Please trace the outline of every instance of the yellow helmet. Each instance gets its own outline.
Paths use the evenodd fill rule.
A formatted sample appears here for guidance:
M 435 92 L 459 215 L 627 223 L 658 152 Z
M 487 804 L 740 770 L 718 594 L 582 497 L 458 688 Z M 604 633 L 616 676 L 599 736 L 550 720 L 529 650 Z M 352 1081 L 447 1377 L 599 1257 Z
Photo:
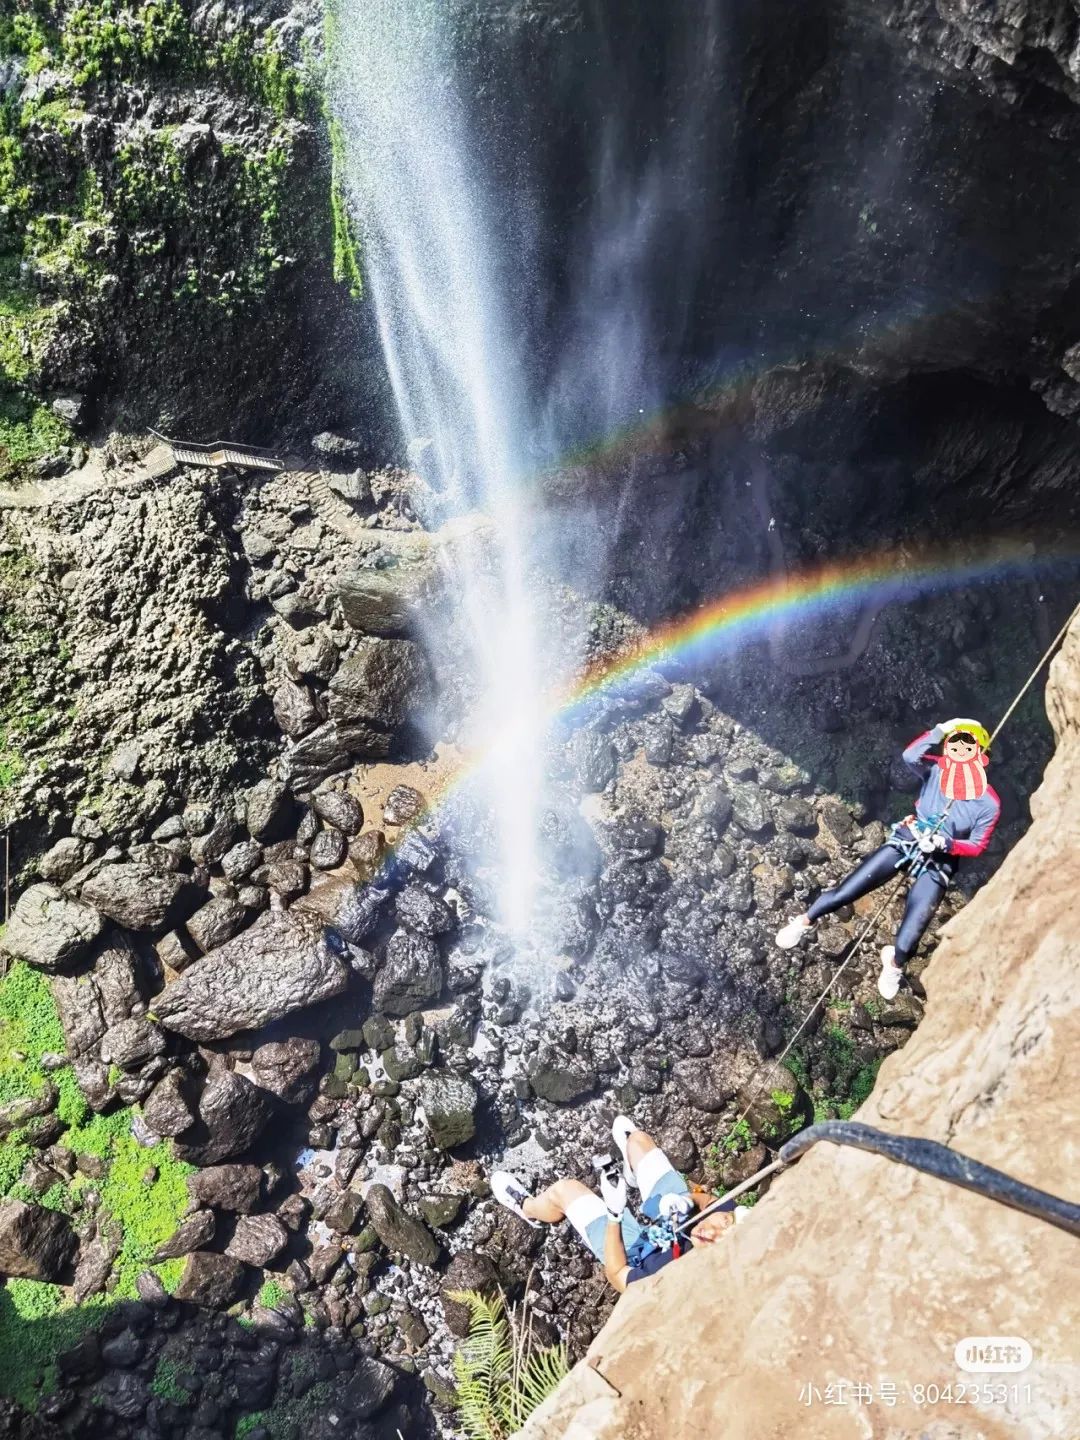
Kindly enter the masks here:
M 974 737 L 982 751 L 988 750 L 990 743 L 990 734 L 983 725 L 973 719 L 957 718 L 948 723 L 945 729 L 945 738 L 952 734 L 964 732 L 970 733 Z

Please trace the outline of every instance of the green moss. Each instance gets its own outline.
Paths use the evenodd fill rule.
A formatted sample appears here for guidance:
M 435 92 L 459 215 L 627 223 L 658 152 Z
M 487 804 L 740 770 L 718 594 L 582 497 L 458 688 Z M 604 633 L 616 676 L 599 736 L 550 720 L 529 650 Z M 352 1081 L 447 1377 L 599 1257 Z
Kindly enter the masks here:
M 837 1024 L 832 1024 L 824 1031 L 827 1055 L 838 1066 L 845 1066 L 850 1064 L 854 1054 L 854 1042 L 849 1032 Z
M 50 703 L 42 701 L 36 693 L 42 674 L 56 673 L 57 644 L 54 632 L 27 620 L 19 604 L 36 573 L 28 558 L 19 551 L 0 557 L 0 663 L 4 671 L 5 681 L 0 700 L 0 817 L 2 813 L 3 792 L 28 769 L 27 754 L 39 732 L 56 723 L 56 715 Z M 0 451 L 0 477 L 4 468 Z
M 195 1382 L 190 1372 L 168 1356 L 162 1355 L 158 1361 L 150 1387 L 154 1395 L 161 1399 L 178 1404 L 187 1404 L 196 1388 Z
M 738 1154 L 750 1149 L 754 1142 L 754 1136 L 746 1119 L 739 1119 L 725 1138 L 720 1143 L 720 1147 L 725 1153 L 733 1155 Z
M 0 1394 L 13 1398 L 30 1410 L 35 1410 L 40 1396 L 51 1392 L 56 1386 L 56 1357 L 77 1342 L 88 1330 L 98 1327 L 104 1318 L 106 1306 L 101 1297 L 95 1297 L 80 1307 L 75 1307 L 66 1291 L 57 1285 L 20 1279 L 9 1279 L 0 1293 L 0 1335 L 4 1336 L 0 1350 Z
M 356 228 L 349 211 L 345 174 L 345 148 L 342 127 L 335 118 L 328 121 L 331 147 L 331 186 L 330 195 L 333 243 L 333 274 L 336 282 L 346 285 L 353 299 L 359 299 L 363 293 L 363 280 L 360 262 L 360 246 Z

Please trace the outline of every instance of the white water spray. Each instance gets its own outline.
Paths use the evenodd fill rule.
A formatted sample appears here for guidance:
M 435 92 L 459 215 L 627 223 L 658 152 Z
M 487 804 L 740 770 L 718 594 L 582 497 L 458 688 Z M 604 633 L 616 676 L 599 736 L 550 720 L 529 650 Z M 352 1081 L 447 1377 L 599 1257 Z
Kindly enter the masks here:
M 480 702 L 472 718 L 470 742 L 482 756 L 482 775 L 499 834 L 501 918 L 518 941 L 525 938 L 532 919 L 538 868 L 535 850 L 541 779 L 541 699 L 535 620 L 527 583 L 529 560 L 523 505 L 522 427 L 518 411 L 522 356 L 516 344 L 509 273 L 516 256 L 501 254 L 492 191 L 456 85 L 450 8 L 438 0 L 374 0 L 341 5 L 335 46 L 335 108 L 345 131 L 347 178 L 364 248 L 364 264 L 404 437 L 424 456 L 424 471 L 449 515 L 483 511 L 493 523 L 495 555 L 458 567 L 458 589 L 481 682 Z

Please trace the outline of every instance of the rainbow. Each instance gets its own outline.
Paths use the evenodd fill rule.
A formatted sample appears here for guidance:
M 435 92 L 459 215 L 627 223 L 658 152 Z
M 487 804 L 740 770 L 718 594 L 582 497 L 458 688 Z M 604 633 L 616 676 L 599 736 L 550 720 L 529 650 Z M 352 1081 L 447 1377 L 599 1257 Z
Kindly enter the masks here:
M 632 683 L 641 672 L 663 663 L 704 661 L 767 636 L 777 623 L 828 617 L 857 606 L 876 605 L 1002 580 L 1032 579 L 1056 565 L 1077 563 L 1077 549 L 1061 550 L 1036 560 L 1028 543 L 1003 541 L 961 558 L 954 552 L 925 552 L 915 555 L 893 549 L 862 555 L 754 582 L 680 616 L 665 621 L 620 652 L 591 667 L 550 700 L 547 719 L 569 721 L 598 698 Z M 398 848 L 411 830 L 427 823 L 483 768 L 484 755 L 471 756 L 428 799 L 426 811 L 404 830 L 386 854 L 380 877 L 391 865 Z

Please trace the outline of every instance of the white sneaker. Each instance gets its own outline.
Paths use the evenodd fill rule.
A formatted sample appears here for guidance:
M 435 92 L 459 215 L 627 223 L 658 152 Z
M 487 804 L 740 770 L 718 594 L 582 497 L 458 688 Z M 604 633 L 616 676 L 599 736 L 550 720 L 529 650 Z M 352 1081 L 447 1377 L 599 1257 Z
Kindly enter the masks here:
M 635 1175 L 628 1159 L 627 1148 L 628 1138 L 631 1132 L 638 1128 L 630 1117 L 623 1115 L 618 1115 L 612 1123 L 612 1137 L 622 1157 L 623 1163 L 623 1177 L 628 1187 L 639 1188 Z
M 877 984 L 878 992 L 883 998 L 891 1000 L 898 994 L 903 974 L 902 969 L 895 964 L 895 946 L 887 945 L 880 951 L 881 969 Z
M 524 1211 L 524 1202 L 529 1196 L 521 1181 L 510 1172 L 496 1171 L 490 1176 L 490 1183 L 493 1196 L 501 1204 L 533 1228 L 540 1228 L 540 1222 L 529 1218 Z
M 790 921 L 778 931 L 775 937 L 775 942 L 779 948 L 786 950 L 795 948 L 803 938 L 813 930 L 813 923 L 804 915 L 800 915 Z
M 751 1213 L 751 1207 L 736 1205 L 734 1212 L 734 1223 L 738 1225 L 746 1221 L 749 1217 Z

